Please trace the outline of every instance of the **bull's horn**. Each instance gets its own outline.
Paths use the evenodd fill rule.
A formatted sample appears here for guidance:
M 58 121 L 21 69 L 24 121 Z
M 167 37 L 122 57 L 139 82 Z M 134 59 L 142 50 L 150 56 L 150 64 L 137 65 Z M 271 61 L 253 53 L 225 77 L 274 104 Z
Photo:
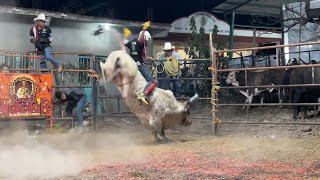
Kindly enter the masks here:
M 198 95 L 197 93 L 187 101 L 189 102 L 187 103 L 192 103 L 193 102 L 200 97 Z

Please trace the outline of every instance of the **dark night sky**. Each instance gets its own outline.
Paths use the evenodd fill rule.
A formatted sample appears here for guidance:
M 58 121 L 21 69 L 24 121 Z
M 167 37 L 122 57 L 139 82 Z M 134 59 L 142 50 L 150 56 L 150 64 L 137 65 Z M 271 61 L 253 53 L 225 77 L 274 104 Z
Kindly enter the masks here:
M 65 11 L 64 7 L 67 7 L 68 3 L 73 2 L 77 2 L 73 7 L 73 9 L 67 8 L 72 13 L 82 14 L 79 13 L 80 9 L 87 9 L 92 6 L 102 3 L 103 5 L 99 8 L 83 14 L 88 15 L 107 17 L 107 8 L 114 8 L 115 12 L 115 18 L 117 19 L 137 21 L 147 21 L 147 8 L 152 6 L 154 13 L 154 21 L 161 23 L 170 23 L 176 19 L 180 17 L 189 15 L 193 12 L 202 10 L 210 12 L 211 9 L 216 6 L 225 1 L 226 0 L 156 0 L 158 1 L 152 0 L 37 0 L 41 1 L 40 5 L 32 6 L 32 2 L 35 0 L 0 0 L 0 5 L 10 5 L 14 4 L 21 7 L 30 8 L 34 7 L 45 10 L 60 11 Z
M 226 0 L 0 0 L 0 5 L 13 5 L 28 8 L 32 8 L 61 12 L 95 16 L 104 17 L 108 17 L 108 9 L 114 8 L 114 18 L 117 19 L 135 21 L 145 21 L 149 20 L 147 17 L 147 8 L 153 7 L 153 22 L 162 23 L 171 23 L 178 18 L 190 15 L 192 13 L 198 11 L 205 11 L 210 12 L 212 8 L 213 8 L 225 1 Z M 251 25 L 250 22 L 251 17 L 249 16 L 237 15 L 234 23 L 244 25 Z M 221 19 L 224 19 L 223 15 L 219 14 L 213 14 Z M 90 8 L 98 4 L 102 5 L 98 8 Z M 38 4 L 32 4 L 33 1 L 38 1 Z M 280 26 L 278 24 L 274 26 Z

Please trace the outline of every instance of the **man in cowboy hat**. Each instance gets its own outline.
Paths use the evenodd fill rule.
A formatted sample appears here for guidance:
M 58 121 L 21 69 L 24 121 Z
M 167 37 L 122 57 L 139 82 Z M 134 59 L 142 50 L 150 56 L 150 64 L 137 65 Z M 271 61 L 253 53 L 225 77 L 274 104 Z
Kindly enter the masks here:
M 138 69 L 141 73 L 148 83 L 144 89 L 143 93 L 140 94 L 138 98 L 139 99 L 143 102 L 147 104 L 148 104 L 147 100 L 146 100 L 149 95 L 150 95 L 157 85 L 158 81 L 151 76 L 151 73 L 149 69 L 145 64 L 146 48 L 148 44 L 148 43 L 151 39 L 151 35 L 150 34 L 147 30 L 150 25 L 150 22 L 146 22 L 143 26 L 143 30 L 139 33 L 139 37 L 134 39 L 130 41 L 128 39 L 131 35 L 131 31 L 125 27 L 124 32 L 124 38 L 125 38 L 123 42 L 125 46 L 129 48 L 131 57 L 135 60 L 138 66 Z
M 182 84 L 181 80 L 175 78 L 179 78 L 181 76 L 181 72 L 180 65 L 183 65 L 183 61 L 179 60 L 181 59 L 180 55 L 176 52 L 174 51 L 175 47 L 173 46 L 172 46 L 171 42 L 165 42 L 165 43 L 162 49 L 164 52 L 164 54 L 160 56 L 161 61 L 169 58 L 170 59 L 177 59 L 178 61 L 178 74 L 175 76 L 173 76 L 165 71 L 161 74 L 160 75 L 161 78 L 166 78 L 161 80 L 160 81 L 160 86 L 162 89 L 169 90 L 171 82 L 173 83 L 173 89 L 172 89 L 176 97 L 177 97 L 181 96 L 181 92 Z
M 35 19 L 34 17 L 34 21 L 36 25 L 31 28 L 30 33 L 30 42 L 34 44 L 36 48 L 36 51 L 39 51 L 44 53 L 46 59 L 50 61 L 57 67 L 59 73 L 62 69 L 62 64 L 59 60 L 55 59 L 52 55 L 52 49 L 50 45 L 53 39 L 51 35 L 52 33 L 51 29 L 47 26 L 45 24 L 46 21 L 45 14 L 39 14 Z M 47 65 L 45 59 L 41 59 L 40 62 L 40 67 L 43 69 L 47 69 Z

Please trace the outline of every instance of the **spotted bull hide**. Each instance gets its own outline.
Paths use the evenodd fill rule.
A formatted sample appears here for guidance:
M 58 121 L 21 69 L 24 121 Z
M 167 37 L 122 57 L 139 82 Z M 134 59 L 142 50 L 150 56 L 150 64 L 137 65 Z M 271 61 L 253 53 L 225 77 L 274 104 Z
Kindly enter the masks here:
M 133 59 L 124 51 L 113 51 L 108 57 L 105 63 L 100 62 L 104 82 L 111 82 L 116 86 L 124 98 L 127 105 L 131 112 L 136 115 L 144 127 L 152 131 L 155 141 L 159 141 L 161 140 L 167 141 L 164 130 L 175 127 L 178 125 L 187 126 L 191 125 L 190 112 L 189 106 L 191 102 L 197 98 L 197 95 L 187 101 L 181 102 L 177 101 L 172 92 L 173 91 L 156 88 L 149 97 L 149 105 L 142 104 L 137 98 L 138 94 L 142 92 L 147 83 L 147 82 L 139 71 L 137 66 Z M 160 135 L 161 139 L 157 136 Z
M 245 76 L 245 72 L 243 71 L 240 72 L 238 71 L 229 72 L 226 81 L 227 84 L 235 86 L 253 86 L 274 85 L 280 85 L 283 83 L 285 72 L 286 71 L 281 69 L 277 69 L 275 70 L 251 71 L 247 71 L 247 82 L 246 84 Z M 246 99 L 245 103 L 250 104 L 251 104 L 254 97 L 256 96 L 260 96 L 260 100 L 262 105 L 264 97 L 259 95 L 266 94 L 273 92 L 276 88 L 251 88 L 249 89 L 236 89 L 235 91 L 240 93 L 246 97 Z M 283 90 L 279 88 L 278 90 L 279 96 L 279 100 L 282 101 L 283 93 L 282 95 Z M 250 106 L 247 107 L 250 108 Z

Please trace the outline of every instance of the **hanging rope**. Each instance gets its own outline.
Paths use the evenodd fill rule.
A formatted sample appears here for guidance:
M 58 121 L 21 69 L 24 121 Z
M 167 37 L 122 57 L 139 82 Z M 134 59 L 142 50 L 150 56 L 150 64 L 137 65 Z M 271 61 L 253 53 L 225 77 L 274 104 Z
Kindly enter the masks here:
M 164 71 L 164 65 L 161 63 L 153 63 L 151 71 L 151 75 L 155 78 L 157 77 L 157 74 L 165 72 Z
M 179 63 L 177 59 L 175 58 L 167 58 L 167 59 L 164 65 L 166 73 L 170 76 L 173 76 L 174 77 L 178 75 L 179 71 Z
M 99 75 L 96 73 L 97 72 L 92 69 L 89 69 L 88 71 L 88 75 L 86 76 L 91 77 L 97 78 L 96 79 L 98 82 L 99 80 Z
M 214 93 L 216 98 L 218 97 L 218 92 L 220 89 L 220 85 L 219 87 L 220 82 L 213 80 L 212 81 L 212 87 L 211 92 Z M 218 111 L 218 99 L 211 99 L 211 103 L 215 108 L 211 111 L 213 115 L 217 113 Z M 213 124 L 221 124 L 222 122 L 219 118 L 215 116 L 214 119 L 215 117 Z M 216 72 L 216 69 L 213 67 L 208 67 L 208 70 L 214 71 Z M 218 73 L 214 73 L 216 74 Z
M 221 124 L 223 122 L 217 117 L 216 116 L 214 123 L 215 124 Z
M 212 83 L 212 92 L 214 93 L 218 93 L 219 89 L 220 91 L 220 85 L 219 87 L 220 82 L 214 81 Z
M 158 63 L 160 64 L 157 64 L 155 68 L 156 68 L 157 73 L 163 73 L 165 71 L 165 67 L 164 67 L 163 63 Z
M 155 61 L 154 57 L 149 57 L 146 59 L 149 59 L 152 63 L 151 71 L 150 75 L 151 74 L 153 78 L 157 78 L 158 73 L 163 73 L 164 71 L 164 66 L 161 62 L 157 63 L 159 62 L 153 62 L 154 59 Z

